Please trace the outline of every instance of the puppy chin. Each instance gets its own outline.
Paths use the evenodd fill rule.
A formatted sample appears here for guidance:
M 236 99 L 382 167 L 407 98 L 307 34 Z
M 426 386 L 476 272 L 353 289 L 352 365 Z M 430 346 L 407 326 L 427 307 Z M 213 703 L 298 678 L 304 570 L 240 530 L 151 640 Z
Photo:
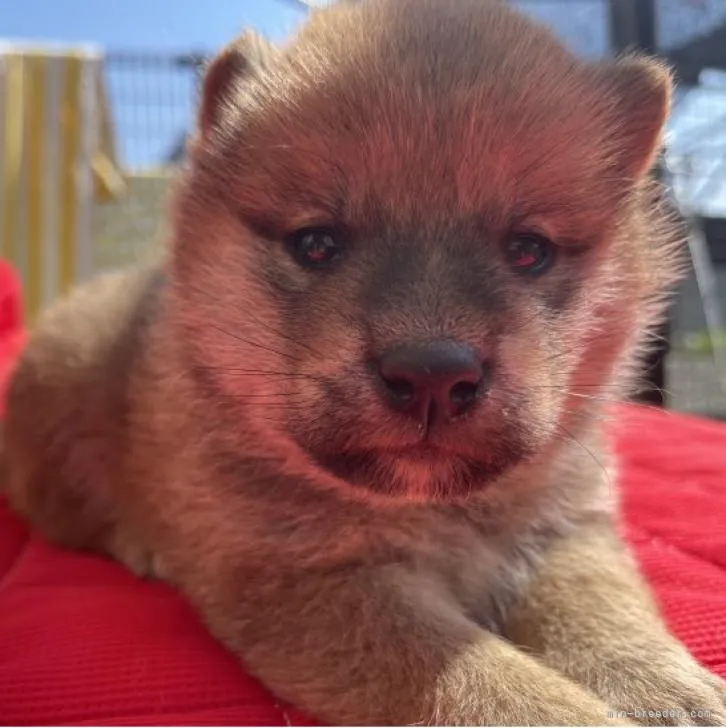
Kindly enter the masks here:
M 428 452 L 422 447 L 410 450 L 326 454 L 320 457 L 313 456 L 319 466 L 355 490 L 384 500 L 414 502 L 458 502 L 487 489 L 509 468 L 521 460 L 523 454 L 515 447 L 505 456 L 485 461 L 466 458 L 435 450 Z
M 418 502 L 426 502 L 434 500 L 447 499 L 447 495 L 455 495 L 449 492 L 457 481 L 456 467 L 450 462 L 437 462 L 430 458 L 411 458 L 413 457 L 382 455 L 381 460 L 385 469 L 390 472 L 390 482 L 383 489 L 390 489 L 394 495 L 409 501 Z

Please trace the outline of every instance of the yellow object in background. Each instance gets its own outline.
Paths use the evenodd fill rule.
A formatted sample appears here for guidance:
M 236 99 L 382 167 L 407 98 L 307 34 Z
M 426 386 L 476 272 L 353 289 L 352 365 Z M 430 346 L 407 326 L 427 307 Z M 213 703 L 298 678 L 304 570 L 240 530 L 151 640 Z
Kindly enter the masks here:
M 125 182 L 116 164 L 112 133 L 102 74 L 102 55 L 94 49 L 62 50 L 0 44 L 0 255 L 15 265 L 23 281 L 26 312 L 31 321 L 39 311 L 76 283 L 93 274 L 92 214 L 95 201 L 108 199 L 124 192 Z

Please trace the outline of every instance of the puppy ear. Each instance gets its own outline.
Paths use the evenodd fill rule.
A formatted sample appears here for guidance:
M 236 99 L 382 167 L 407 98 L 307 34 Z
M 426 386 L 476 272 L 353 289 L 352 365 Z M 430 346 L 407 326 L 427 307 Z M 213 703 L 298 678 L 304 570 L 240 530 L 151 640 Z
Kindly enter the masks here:
M 672 75 L 667 67 L 658 61 L 640 56 L 630 55 L 608 64 L 598 65 L 596 73 L 600 76 L 600 86 L 611 115 L 610 124 L 616 165 L 623 175 L 635 180 L 643 178 L 653 167 L 661 149 L 663 129 L 669 114 L 673 87 Z
M 255 77 L 270 61 L 276 53 L 275 47 L 253 31 L 247 30 L 225 48 L 210 61 L 205 73 L 202 88 L 200 105 L 197 122 L 198 134 L 203 139 L 219 127 L 223 120 L 225 111 L 231 108 L 236 94 L 241 85 Z

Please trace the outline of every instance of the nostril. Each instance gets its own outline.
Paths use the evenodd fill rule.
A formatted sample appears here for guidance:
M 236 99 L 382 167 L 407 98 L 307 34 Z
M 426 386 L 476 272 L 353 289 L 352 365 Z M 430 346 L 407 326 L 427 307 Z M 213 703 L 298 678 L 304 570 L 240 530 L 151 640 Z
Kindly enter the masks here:
M 399 402 L 404 404 L 413 400 L 415 393 L 415 389 L 413 383 L 404 379 L 396 378 L 392 378 L 390 379 L 383 377 L 383 380 L 387 389 L 391 396 L 395 398 Z
M 453 385 L 449 393 L 449 399 L 451 403 L 457 411 L 462 412 L 473 404 L 476 399 L 479 387 L 479 382 L 462 381 Z

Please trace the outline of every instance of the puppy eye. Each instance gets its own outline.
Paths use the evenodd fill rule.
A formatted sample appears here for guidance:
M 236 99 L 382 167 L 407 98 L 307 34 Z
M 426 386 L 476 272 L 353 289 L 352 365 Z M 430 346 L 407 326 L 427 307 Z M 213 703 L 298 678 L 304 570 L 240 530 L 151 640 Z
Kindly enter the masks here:
M 520 273 L 531 275 L 539 275 L 548 270 L 554 261 L 555 249 L 553 243 L 543 236 L 535 233 L 528 233 L 514 236 L 507 241 L 505 248 L 507 261 L 512 269 Z
M 305 228 L 294 233 L 289 240 L 292 254 L 297 263 L 303 267 L 312 269 L 325 267 L 336 261 L 342 255 L 342 248 L 334 233 L 329 230 L 320 228 Z

